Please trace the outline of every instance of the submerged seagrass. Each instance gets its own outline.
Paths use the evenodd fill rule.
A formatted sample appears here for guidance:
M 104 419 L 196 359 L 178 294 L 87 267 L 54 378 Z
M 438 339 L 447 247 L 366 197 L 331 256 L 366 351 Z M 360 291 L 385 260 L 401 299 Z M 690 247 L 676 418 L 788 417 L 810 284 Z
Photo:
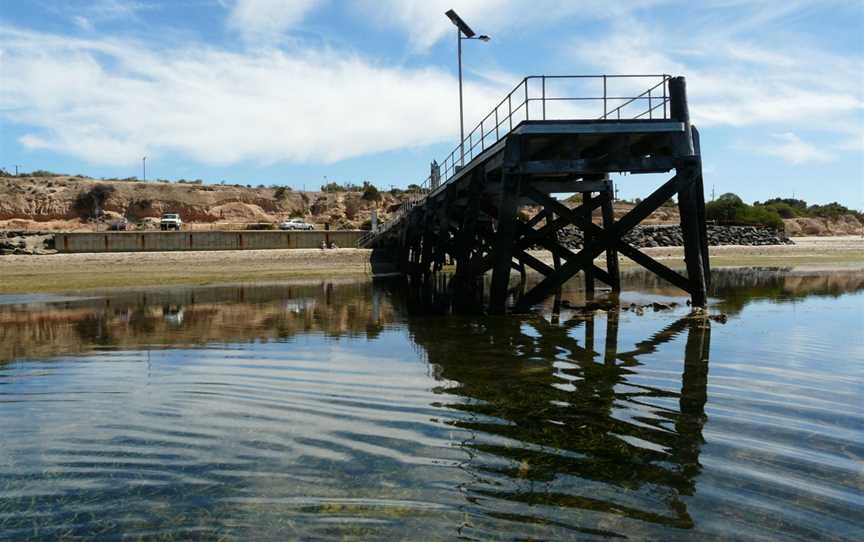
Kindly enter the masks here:
M 810 273 L 749 269 L 715 272 L 711 311 L 728 315 L 726 323 L 690 317 L 683 298 L 646 273 L 630 273 L 618 309 L 584 311 L 581 291 L 564 291 L 569 306 L 556 316 L 547 307 L 530 316 L 444 316 L 441 292 L 408 292 L 391 283 L 315 281 L 293 285 L 142 290 L 103 297 L 0 298 L 0 521 L 0 538 L 25 539 L 150 537 L 164 539 L 418 539 L 571 539 L 646 538 L 667 540 L 716 538 L 861 539 L 864 421 L 860 398 L 864 358 L 864 271 Z

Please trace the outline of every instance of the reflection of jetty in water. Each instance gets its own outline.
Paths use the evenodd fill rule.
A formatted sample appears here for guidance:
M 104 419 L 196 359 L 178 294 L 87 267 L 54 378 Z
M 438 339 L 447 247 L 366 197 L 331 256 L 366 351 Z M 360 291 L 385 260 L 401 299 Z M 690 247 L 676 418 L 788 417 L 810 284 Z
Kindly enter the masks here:
M 641 318 L 631 312 L 563 310 L 560 314 L 478 318 L 473 316 L 429 317 L 429 313 L 448 313 L 451 302 L 444 277 L 434 278 L 439 288 L 408 292 L 397 283 L 317 282 L 298 285 L 179 289 L 167 292 L 148 291 L 27 306 L 0 306 L 0 361 L 57 356 L 101 349 L 124 350 L 292 340 L 305 334 L 318 334 L 332 340 L 346 338 L 376 339 L 385 328 L 405 329 L 431 367 L 441 402 L 440 419 L 454 427 L 458 447 L 466 456 L 459 465 L 458 488 L 465 499 L 470 518 L 457 529 L 468 538 L 483 538 L 483 514 L 473 514 L 480 507 L 495 533 L 494 521 L 505 520 L 521 525 L 535 525 L 545 534 L 559 529 L 562 536 L 543 536 L 548 539 L 573 537 L 573 530 L 605 537 L 646 532 L 642 538 L 668 539 L 671 532 L 662 528 L 689 529 L 699 520 L 692 501 L 701 467 L 711 332 L 708 320 L 656 316 Z M 738 311 L 753 299 L 765 299 L 767 287 L 776 299 L 793 301 L 807 295 L 830 296 L 864 289 L 864 276 L 859 272 L 822 275 L 768 270 L 714 271 L 713 288 L 722 310 Z M 625 279 L 641 284 L 640 291 L 663 294 L 665 286 L 648 274 L 626 274 Z
M 362 336 L 374 338 L 393 317 L 392 309 L 383 297 L 383 293 L 368 282 L 335 283 L 327 281 L 275 286 L 228 286 L 159 290 L 147 290 L 43 304 L 0 306 L 0 363 L 16 359 L 68 355 L 103 348 L 146 349 L 150 348 L 193 346 L 216 343 L 286 340 L 298 334 L 320 333 L 332 338 Z
M 466 416 L 452 423 L 473 435 L 461 444 L 472 457 L 463 468 L 474 473 L 475 482 L 464 490 L 472 501 L 515 502 L 575 513 L 613 513 L 623 518 L 681 528 L 692 528 L 693 522 L 681 497 L 694 495 L 704 425 L 711 323 L 705 318 L 681 318 L 628 349 L 619 349 L 619 312 L 572 314 L 558 324 L 542 317 L 471 319 L 455 317 L 438 326 L 421 319 L 409 319 L 412 338 L 426 353 L 439 379 L 454 383 L 440 388 L 439 392 L 459 398 L 445 406 L 465 412 Z M 684 363 L 679 392 L 640 382 L 639 367 L 664 345 L 684 336 Z M 541 518 L 566 528 L 583 522 L 578 517 Z M 575 338 L 581 327 L 585 340 Z M 600 327 L 606 330 L 596 339 Z

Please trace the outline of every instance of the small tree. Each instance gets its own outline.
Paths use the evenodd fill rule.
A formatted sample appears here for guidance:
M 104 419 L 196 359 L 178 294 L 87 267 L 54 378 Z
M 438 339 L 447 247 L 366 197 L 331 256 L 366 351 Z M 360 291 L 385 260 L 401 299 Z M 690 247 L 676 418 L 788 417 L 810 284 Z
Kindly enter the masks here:
M 349 220 L 354 220 L 356 217 L 360 209 L 360 202 L 356 199 L 352 198 L 345 201 L 345 217 Z
M 381 199 L 381 195 L 378 189 L 368 181 L 364 181 L 362 199 L 369 201 L 378 201 Z
M 277 186 L 274 192 L 274 197 L 278 200 L 282 200 L 286 198 L 290 189 L 290 188 L 283 186 Z

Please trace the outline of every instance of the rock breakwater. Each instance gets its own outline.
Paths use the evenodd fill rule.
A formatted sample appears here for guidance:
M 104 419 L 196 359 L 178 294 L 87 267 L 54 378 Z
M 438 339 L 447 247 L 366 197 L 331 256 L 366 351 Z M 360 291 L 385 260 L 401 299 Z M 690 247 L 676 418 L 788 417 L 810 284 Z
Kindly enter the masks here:
M 776 231 L 772 229 L 752 226 L 725 226 L 709 225 L 707 229 L 709 245 L 713 246 L 726 245 L 754 246 L 783 245 L 795 244 L 785 233 Z M 681 227 L 677 225 L 642 225 L 634 228 L 623 238 L 629 243 L 634 246 L 643 248 L 677 246 L 683 246 L 683 237 Z M 583 239 L 582 232 L 574 226 L 568 226 L 559 231 L 559 241 L 565 246 L 572 249 L 582 247 Z

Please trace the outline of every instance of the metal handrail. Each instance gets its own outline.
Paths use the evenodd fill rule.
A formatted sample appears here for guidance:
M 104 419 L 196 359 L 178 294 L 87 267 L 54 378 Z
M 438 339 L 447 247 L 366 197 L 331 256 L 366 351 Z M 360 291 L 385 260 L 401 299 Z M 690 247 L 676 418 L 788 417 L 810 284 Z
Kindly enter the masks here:
M 640 119 L 647 115 L 649 119 L 670 119 L 668 84 L 671 76 L 666 74 L 623 74 L 619 75 L 534 75 L 523 78 L 468 134 L 440 163 L 440 182 L 436 189 L 449 183 L 464 166 L 481 154 L 507 136 L 519 122 L 531 120 L 531 105 L 540 103 L 540 116 L 533 120 L 622 120 L 622 113 L 624 119 Z M 396 213 L 376 230 L 365 234 L 357 243 L 361 245 L 374 236 L 387 230 L 400 220 L 413 207 L 424 200 L 433 191 L 431 174 L 420 186 L 420 190 L 411 194 Z M 568 81 L 597 81 L 603 91 L 591 96 L 567 96 L 547 95 L 547 80 L 551 82 Z M 563 103 L 592 103 L 602 105 L 602 114 L 594 116 L 549 116 L 546 105 Z M 624 95 L 620 93 L 610 93 L 610 84 L 618 81 L 646 79 L 654 84 L 636 96 Z M 535 97 L 529 88 L 532 81 L 539 81 L 540 93 Z M 643 103 L 646 108 L 630 114 L 626 113 L 629 107 L 639 108 Z M 658 111 L 662 106 L 662 114 Z

